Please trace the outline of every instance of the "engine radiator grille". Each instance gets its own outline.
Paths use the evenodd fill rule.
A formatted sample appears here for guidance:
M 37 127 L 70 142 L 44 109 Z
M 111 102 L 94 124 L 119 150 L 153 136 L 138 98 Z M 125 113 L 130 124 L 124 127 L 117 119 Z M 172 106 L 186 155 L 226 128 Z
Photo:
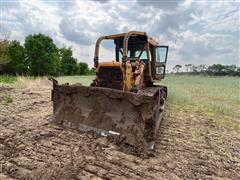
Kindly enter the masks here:
M 102 87 L 115 89 L 122 90 L 123 88 L 123 73 L 120 67 L 100 67 L 99 72 L 98 70 L 97 77 L 98 81 L 97 86 Z

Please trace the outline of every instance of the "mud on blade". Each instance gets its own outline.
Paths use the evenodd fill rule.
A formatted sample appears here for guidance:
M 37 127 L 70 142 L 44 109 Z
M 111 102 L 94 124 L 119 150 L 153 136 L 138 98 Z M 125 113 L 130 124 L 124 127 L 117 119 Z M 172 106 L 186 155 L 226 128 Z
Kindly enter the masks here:
M 162 87 L 156 87 L 136 93 L 138 94 L 111 89 L 95 87 L 90 87 L 79 85 L 69 85 L 67 84 L 59 85 L 56 80 L 52 80 L 53 82 L 52 98 L 54 109 L 53 123 L 54 122 L 64 127 L 87 131 L 91 130 L 105 134 L 115 134 L 120 135 L 122 142 L 135 147 L 148 147 L 153 148 L 153 144 L 161 119 L 164 102 L 165 93 Z

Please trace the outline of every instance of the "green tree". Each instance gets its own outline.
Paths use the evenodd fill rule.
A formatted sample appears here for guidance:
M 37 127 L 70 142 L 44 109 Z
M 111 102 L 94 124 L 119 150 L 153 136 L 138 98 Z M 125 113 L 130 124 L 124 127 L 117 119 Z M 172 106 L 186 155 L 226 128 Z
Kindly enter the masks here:
M 225 75 L 225 66 L 221 64 L 214 64 L 210 66 L 209 66 L 207 70 L 208 72 L 208 74 L 213 75 L 217 75 L 222 76 L 220 75 Z
M 26 55 L 27 61 L 29 62 L 30 70 L 31 75 L 58 75 L 59 69 L 59 58 L 58 49 L 51 38 L 48 36 L 41 34 L 33 34 L 35 35 L 30 35 L 26 37 L 24 47 L 25 45 Z
M 226 75 L 228 75 L 232 76 L 236 75 L 237 70 L 237 66 L 235 65 L 226 65 L 225 67 L 225 71 Z
M 9 41 L 6 39 L 0 39 L 0 72 L 4 70 L 8 62 L 9 63 L 11 59 L 10 57 L 9 54 L 10 41 Z
M 90 70 L 89 68 L 88 74 L 91 75 L 95 75 L 96 71 L 95 73 L 95 68 L 91 68 Z
M 239 76 L 240 78 L 240 67 L 238 67 L 235 72 L 235 76 Z
M 182 66 L 177 64 L 177 65 L 174 66 L 173 70 L 176 71 L 177 74 L 179 71 L 182 67 Z
M 192 75 L 193 74 L 197 74 L 198 70 L 198 67 L 196 65 L 192 65 L 191 68 Z
M 79 74 L 81 75 L 85 75 L 88 74 L 89 71 L 88 64 L 83 62 L 80 62 L 78 65 L 79 70 Z
M 201 72 L 205 72 L 207 68 L 207 65 L 205 64 L 200 64 L 198 67 L 198 71 Z
M 64 48 L 66 47 L 59 49 L 60 59 L 60 75 L 73 75 L 78 73 L 78 66 L 77 59 L 72 56 L 72 49 L 70 48 Z
M 9 55 L 11 60 L 10 61 L 7 65 L 6 67 L 8 72 L 12 74 L 27 74 L 28 72 L 28 64 L 25 59 L 25 51 L 23 46 L 17 41 L 12 41 L 10 46 L 9 49 Z
M 186 70 L 188 72 L 190 72 L 188 71 L 192 69 L 190 68 L 194 65 L 190 64 L 185 64 Z

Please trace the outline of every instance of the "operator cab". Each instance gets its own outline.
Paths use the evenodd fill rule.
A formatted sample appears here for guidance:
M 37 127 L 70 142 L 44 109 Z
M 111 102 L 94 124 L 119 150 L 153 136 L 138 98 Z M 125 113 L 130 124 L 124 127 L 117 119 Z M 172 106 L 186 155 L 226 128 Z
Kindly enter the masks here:
M 127 59 L 130 60 L 132 67 L 136 67 L 136 62 L 143 62 L 145 65 L 144 72 L 147 76 L 147 74 L 151 74 L 151 77 L 153 77 L 153 79 L 159 80 L 164 78 L 168 51 L 168 46 L 160 46 L 151 38 L 149 39 L 153 40 L 149 42 L 148 36 L 144 35 L 134 35 L 136 36 L 131 36 L 128 40 L 128 44 Z M 115 39 L 114 39 L 116 55 L 116 61 L 118 62 L 122 62 L 123 56 L 123 49 L 124 37 L 120 37 Z M 147 64 L 150 63 L 152 64 Z
M 111 35 L 107 36 L 103 36 L 98 39 L 96 43 L 95 50 L 94 63 L 96 70 L 96 81 L 95 85 L 100 87 L 104 87 L 111 88 L 128 91 L 132 91 L 136 87 L 137 90 L 143 88 L 147 86 L 152 86 L 155 80 L 160 80 L 164 78 L 168 51 L 168 46 L 159 46 L 158 42 L 149 36 L 144 32 L 131 31 L 127 33 Z M 115 61 L 109 61 L 99 62 L 99 47 L 102 40 L 110 40 L 114 41 L 115 49 Z

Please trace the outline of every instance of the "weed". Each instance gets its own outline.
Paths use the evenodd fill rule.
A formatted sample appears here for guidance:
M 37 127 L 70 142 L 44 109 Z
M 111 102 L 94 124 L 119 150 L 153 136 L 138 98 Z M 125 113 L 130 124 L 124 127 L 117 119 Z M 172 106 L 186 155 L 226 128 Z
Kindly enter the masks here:
M 9 95 L 5 95 L 7 96 L 3 96 L 1 99 L 3 100 L 1 100 L 1 104 L 6 105 L 7 105 L 13 102 L 13 100 L 11 96 Z
M 0 84 L 10 84 L 16 82 L 17 78 L 16 76 L 4 75 L 0 75 Z

